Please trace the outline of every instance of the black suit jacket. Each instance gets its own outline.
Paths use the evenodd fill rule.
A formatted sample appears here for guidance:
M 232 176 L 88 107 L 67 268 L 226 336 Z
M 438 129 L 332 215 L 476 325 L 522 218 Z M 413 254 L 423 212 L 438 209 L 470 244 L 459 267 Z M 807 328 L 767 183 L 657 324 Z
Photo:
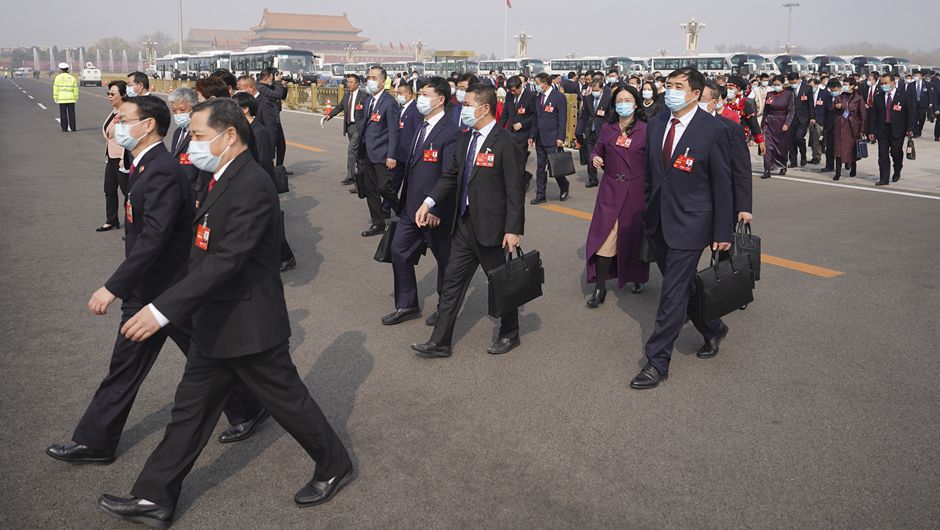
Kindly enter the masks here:
M 281 217 L 277 194 L 271 179 L 246 151 L 234 159 L 213 188 L 206 196 L 190 227 L 194 235 L 198 226 L 205 224 L 211 230 L 206 251 L 191 244 L 188 274 L 154 301 L 154 306 L 173 323 L 193 316 L 194 332 L 193 341 L 199 351 L 212 358 L 231 358 L 263 352 L 283 343 L 290 337 L 290 327 L 279 269 L 282 236 Z
M 811 87 L 807 82 L 802 81 L 799 90 L 794 92 L 795 99 L 794 104 L 795 110 L 794 121 L 800 124 L 808 124 L 810 119 L 815 117 L 814 106 L 815 104 Z
M 343 131 L 344 135 L 348 134 L 349 117 L 350 112 L 356 123 L 362 125 L 365 114 L 364 102 L 368 97 L 368 93 L 361 89 L 357 89 L 355 104 L 351 104 L 352 95 L 352 91 L 347 91 L 341 100 L 332 110 L 328 115 L 331 119 L 341 112 L 344 114 L 343 124 Z
M 536 100 L 535 93 L 531 90 L 527 89 L 522 91 L 518 98 L 511 93 L 507 94 L 502 113 L 500 117 L 500 126 L 506 129 L 519 142 L 526 144 L 530 137 L 536 114 Z M 513 126 L 517 123 L 522 124 L 519 131 L 513 130 Z
M 253 135 L 258 155 L 258 163 L 273 180 L 274 170 L 274 146 L 273 135 L 270 128 L 265 126 L 257 118 L 249 125 Z
M 895 139 L 903 137 L 914 129 L 915 123 L 915 103 L 911 102 L 907 92 L 900 89 L 896 89 L 892 98 L 891 119 L 890 127 L 886 127 L 886 100 L 887 94 L 880 92 L 875 98 L 869 113 L 868 126 L 868 134 L 873 134 L 877 136 L 883 136 L 890 131 L 890 136 Z
M 613 111 L 610 104 L 610 92 L 606 93 L 602 92 L 598 104 L 597 111 L 594 110 L 594 102 L 595 98 L 592 94 L 585 96 L 576 127 L 576 135 L 584 135 L 591 131 L 591 123 L 593 123 L 595 133 L 599 135 L 603 125 L 608 119 L 609 113 Z
M 275 130 L 277 126 L 278 121 L 276 118 L 277 110 L 272 102 L 260 94 L 255 99 L 258 105 L 258 111 L 255 117 L 256 121 L 260 121 L 261 125 L 270 131 Z M 272 147 L 273 145 L 273 138 L 272 141 Z
M 438 204 L 444 204 L 451 200 L 451 194 L 456 193 L 458 204 L 454 209 L 452 230 L 456 229 L 456 219 L 459 214 L 459 202 L 465 178 L 469 178 L 469 214 L 479 244 L 483 246 L 501 246 L 504 235 L 508 233 L 522 235 L 524 228 L 524 193 L 522 177 L 524 168 L 521 153 L 508 132 L 497 124 L 488 135 L 479 150 L 480 154 L 490 152 L 494 154 L 494 164 L 493 168 L 474 165 L 469 176 L 464 175 L 464 167 L 473 131 L 461 133 L 458 138 L 451 161 L 429 195 Z
M 116 297 L 125 299 L 132 295 L 144 301 L 148 302 L 168 285 L 168 280 L 184 270 L 191 240 L 191 227 L 193 216 L 193 192 L 186 175 L 161 142 L 145 154 L 133 173 L 129 175 L 127 199 L 131 205 L 132 221 L 125 219 L 125 259 L 104 285 Z
M 743 126 L 738 122 L 721 116 L 720 121 L 725 126 L 731 150 L 729 154 L 729 159 L 732 178 L 733 196 L 733 210 L 735 214 L 742 212 L 752 213 L 752 168 L 751 159 Z

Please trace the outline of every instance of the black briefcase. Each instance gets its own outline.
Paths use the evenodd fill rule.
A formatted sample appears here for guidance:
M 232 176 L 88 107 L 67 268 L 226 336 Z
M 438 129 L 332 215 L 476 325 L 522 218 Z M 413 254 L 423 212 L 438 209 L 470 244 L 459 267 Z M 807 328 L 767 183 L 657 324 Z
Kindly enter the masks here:
M 760 280 L 761 256 L 761 237 L 751 234 L 751 226 L 749 223 L 739 222 L 733 235 L 733 246 L 731 254 L 747 254 L 750 258 L 750 263 L 754 276 L 755 281 Z
M 548 153 L 547 158 L 549 174 L 552 178 L 557 178 L 575 174 L 575 167 L 572 154 L 564 149 L 559 148 L 558 152 L 554 153 Z
M 696 273 L 695 281 L 696 297 L 695 317 L 698 322 L 706 323 L 722 317 L 747 305 L 753 301 L 753 290 L 754 284 L 753 275 L 750 265 L 750 257 L 746 254 L 732 254 L 728 260 L 718 260 L 718 252 L 712 251 L 710 266 Z
M 916 155 L 915 144 L 912 138 L 909 137 L 907 141 L 906 150 L 906 158 L 909 160 L 916 160 Z
M 288 193 L 289 189 L 287 171 L 283 166 L 274 167 L 273 180 L 277 193 L 280 194 Z
M 374 255 L 374 260 L 379 262 L 388 263 L 392 263 L 392 243 L 397 225 L 397 220 L 387 220 L 383 235 L 379 242 L 378 246 Z M 411 258 L 414 265 L 418 264 L 421 256 L 425 254 L 427 250 L 427 243 L 423 241 Z
M 516 257 L 512 258 L 511 251 L 506 250 L 506 263 L 486 272 L 488 285 L 488 293 L 489 297 L 488 310 L 489 315 L 493 317 L 501 317 L 542 295 L 542 285 L 544 281 L 544 272 L 538 250 L 523 254 L 522 249 L 518 247 Z
M 357 195 L 360 199 L 366 198 L 365 173 L 364 167 L 372 162 L 365 158 L 358 158 L 356 166 L 356 170 L 353 176 L 356 185 Z
M 857 140 L 856 145 L 857 154 L 856 159 L 863 159 L 869 157 L 868 150 L 868 144 L 867 140 Z

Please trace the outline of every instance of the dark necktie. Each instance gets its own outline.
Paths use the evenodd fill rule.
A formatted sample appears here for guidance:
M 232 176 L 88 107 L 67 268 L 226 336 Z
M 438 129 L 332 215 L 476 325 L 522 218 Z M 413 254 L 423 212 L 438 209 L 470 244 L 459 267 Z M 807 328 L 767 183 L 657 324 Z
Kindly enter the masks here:
M 544 111 L 545 99 L 545 95 L 543 92 L 540 96 L 540 107 L 544 108 L 543 109 Z
M 468 199 L 469 183 L 476 153 L 476 147 L 477 141 L 481 133 L 478 131 L 473 131 L 473 135 L 467 152 L 460 203 L 459 207 L 461 217 L 466 214 L 468 207 Z
M 594 110 L 594 117 L 596 118 L 598 110 L 600 98 L 596 97 L 594 97 L 594 102 L 593 106 Z M 594 131 L 595 129 L 595 121 L 593 118 L 591 121 L 591 130 Z
M 672 118 L 670 129 L 665 139 L 662 156 L 663 156 L 663 162 L 664 170 L 668 170 L 671 162 L 673 148 L 673 144 L 675 136 L 675 131 L 676 125 L 681 121 L 677 118 Z
M 413 150 L 411 160 L 413 161 L 417 160 L 418 154 L 425 141 L 426 133 L 428 125 L 428 121 L 424 121 L 420 130 L 418 138 Z
M 347 125 L 351 122 L 351 116 L 354 111 L 354 109 L 350 107 L 353 103 L 352 96 L 352 92 L 350 92 L 347 97 L 347 102 L 345 106 L 344 113 L 344 120 Z
M 886 98 L 886 114 L 885 119 L 886 123 L 891 123 L 891 114 L 892 98 L 892 94 L 888 91 Z

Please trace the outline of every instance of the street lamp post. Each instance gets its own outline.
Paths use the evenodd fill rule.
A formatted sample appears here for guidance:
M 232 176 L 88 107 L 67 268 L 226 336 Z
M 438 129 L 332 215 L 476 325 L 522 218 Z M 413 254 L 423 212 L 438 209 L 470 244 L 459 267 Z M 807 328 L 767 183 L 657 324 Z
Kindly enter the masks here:
M 689 22 L 680 24 L 680 28 L 686 32 L 686 51 L 688 55 L 695 55 L 698 43 L 698 35 L 706 26 L 704 23 L 698 22 L 693 17 Z
M 781 5 L 788 9 L 788 15 L 787 32 L 786 43 L 784 47 L 787 54 L 790 54 L 793 47 L 791 43 L 791 32 L 792 12 L 794 7 L 799 7 L 801 4 L 794 2 L 788 2 Z

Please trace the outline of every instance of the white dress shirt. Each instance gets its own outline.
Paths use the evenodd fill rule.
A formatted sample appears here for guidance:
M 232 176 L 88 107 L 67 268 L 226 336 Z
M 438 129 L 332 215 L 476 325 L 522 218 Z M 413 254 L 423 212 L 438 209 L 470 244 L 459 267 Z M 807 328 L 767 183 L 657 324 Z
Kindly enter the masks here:
M 132 164 L 136 169 L 139 164 L 144 156 L 157 145 L 161 144 L 163 143 L 159 141 L 154 143 L 147 147 L 142 151 L 133 159 Z
M 352 90 L 350 96 L 349 108 L 344 111 L 349 117 L 350 123 L 355 123 L 355 110 L 356 100 L 359 90 Z
M 433 116 L 424 120 L 427 124 L 425 131 L 425 139 L 431 136 L 431 132 L 436 124 L 445 116 L 446 112 L 439 112 Z M 413 153 L 417 145 L 417 143 L 420 138 L 420 127 L 416 136 L 415 141 L 412 147 L 411 153 Z
M 478 131 L 480 135 L 477 139 L 473 157 L 476 158 L 480 151 L 487 137 L 492 131 L 496 124 L 495 120 Z M 436 203 L 432 197 L 427 197 L 424 201 L 430 208 L 434 207 Z M 466 159 L 466 155 L 469 155 L 469 143 L 468 145 L 468 151 L 465 155 L 464 161 Z M 468 179 L 468 174 L 463 177 Z M 469 196 L 467 199 L 469 206 Z
M 674 152 L 676 147 L 680 142 L 680 140 L 690 122 L 699 109 L 696 105 L 692 110 L 682 117 L 677 119 L 681 120 L 676 124 L 673 142 L 671 156 Z M 665 149 L 665 143 L 669 130 L 672 126 L 671 122 L 675 115 L 671 114 L 670 120 L 667 121 L 665 134 L 664 135 L 661 149 Z

